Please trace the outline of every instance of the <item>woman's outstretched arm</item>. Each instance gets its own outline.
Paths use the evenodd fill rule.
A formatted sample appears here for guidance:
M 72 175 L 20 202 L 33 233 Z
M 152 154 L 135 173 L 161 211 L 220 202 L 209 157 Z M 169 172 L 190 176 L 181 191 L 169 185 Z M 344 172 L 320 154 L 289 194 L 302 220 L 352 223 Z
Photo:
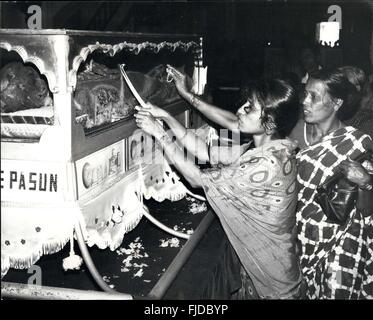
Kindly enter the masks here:
M 155 119 L 151 114 L 143 114 L 137 113 L 135 115 L 137 124 L 139 128 L 150 135 L 154 136 L 156 140 L 160 143 L 167 156 L 172 163 L 186 179 L 192 187 L 202 187 L 202 181 L 200 175 L 200 170 L 195 164 L 192 160 L 185 156 L 183 151 L 171 138 L 159 123 Z
M 218 124 L 223 127 L 231 130 L 238 129 L 238 120 L 237 116 L 233 113 L 206 102 L 201 99 L 196 95 L 190 92 L 187 87 L 186 80 L 186 76 L 171 66 L 167 64 L 167 73 L 174 79 L 176 87 L 180 95 L 205 116 L 210 120 Z
M 359 162 L 349 159 L 340 163 L 340 169 L 345 175 L 348 180 L 356 184 L 359 188 L 357 201 L 356 205 L 363 215 L 366 216 L 372 215 L 373 211 L 373 190 L 372 186 L 373 182 L 372 177 L 369 171 L 373 171 L 373 164 L 369 161 L 365 161 L 366 165 L 369 168 L 364 168 Z
M 209 161 L 209 157 L 206 142 L 200 137 L 196 134 L 194 129 L 187 129 L 176 119 L 168 112 L 150 103 L 147 103 L 147 109 L 139 106 L 135 107 L 138 111 L 137 115 L 151 115 L 155 118 L 165 121 L 168 126 L 172 131 L 178 142 L 185 148 L 193 155 L 204 162 Z

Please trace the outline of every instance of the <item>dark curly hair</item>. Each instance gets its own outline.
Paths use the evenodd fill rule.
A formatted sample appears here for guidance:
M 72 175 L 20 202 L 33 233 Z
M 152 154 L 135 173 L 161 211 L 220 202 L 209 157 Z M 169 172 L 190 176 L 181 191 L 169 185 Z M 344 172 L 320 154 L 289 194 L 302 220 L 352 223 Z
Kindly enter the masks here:
M 321 70 L 313 74 L 310 78 L 322 81 L 326 86 L 328 92 L 332 99 L 340 99 L 343 101 L 342 106 L 338 109 L 337 113 L 337 117 L 341 120 L 346 120 L 352 118 L 358 110 L 360 103 L 360 97 L 359 93 L 356 88 L 348 79 L 345 73 L 339 69 L 327 69 L 325 70 Z
M 265 129 L 274 129 L 277 134 L 280 138 L 284 138 L 292 131 L 298 120 L 300 105 L 298 92 L 289 82 L 281 79 L 271 79 L 254 83 L 248 83 L 242 87 L 241 92 L 240 105 L 244 103 L 255 95 L 262 107 L 262 124 Z

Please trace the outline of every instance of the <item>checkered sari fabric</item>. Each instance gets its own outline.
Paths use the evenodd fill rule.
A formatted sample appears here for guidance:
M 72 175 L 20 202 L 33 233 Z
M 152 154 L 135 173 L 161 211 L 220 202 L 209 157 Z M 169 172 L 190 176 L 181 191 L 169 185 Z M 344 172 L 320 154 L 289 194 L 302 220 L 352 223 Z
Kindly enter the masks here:
M 355 209 L 351 212 L 350 219 L 343 225 L 339 225 L 329 222 L 321 208 L 314 200 L 317 187 L 336 172 L 340 163 L 349 157 L 353 159 L 368 149 L 372 148 L 371 138 L 352 127 L 348 126 L 337 130 L 324 137 L 321 141 L 304 149 L 297 155 L 298 165 L 298 175 L 299 189 L 297 214 L 296 214 L 298 238 L 301 244 L 301 263 L 302 271 L 308 286 L 307 297 L 313 299 L 352 299 L 373 298 L 373 223 L 372 216 L 365 218 Z

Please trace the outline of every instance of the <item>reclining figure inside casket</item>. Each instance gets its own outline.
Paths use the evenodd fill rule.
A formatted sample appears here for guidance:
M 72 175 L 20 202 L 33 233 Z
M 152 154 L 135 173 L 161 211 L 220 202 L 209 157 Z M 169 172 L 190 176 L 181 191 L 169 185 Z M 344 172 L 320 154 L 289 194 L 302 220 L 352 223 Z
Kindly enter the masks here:
M 139 104 L 121 75 L 119 69 L 110 69 L 103 65 L 91 62 L 84 71 L 78 74 L 77 85 L 74 96 L 74 102 L 77 114 L 77 120 L 82 123 L 84 127 L 89 128 L 132 116 L 134 112 L 134 107 Z M 179 98 L 175 85 L 166 81 L 166 75 L 165 66 L 159 65 L 145 74 L 137 71 L 126 71 L 129 78 L 141 97 L 145 100 L 161 106 L 172 102 Z
M 119 69 L 110 69 L 103 65 L 92 62 L 85 65 L 85 70 L 78 74 L 76 89 L 73 94 L 73 101 L 76 111 L 76 120 L 85 127 L 89 128 L 131 117 L 134 112 L 134 108 L 138 103 L 120 73 Z M 13 62 L 4 66 L 0 71 L 1 90 L 0 95 L 1 113 L 16 113 L 25 110 L 34 110 L 42 108 L 47 111 L 53 111 L 52 95 L 48 88 L 47 82 L 32 65 L 28 65 L 18 62 Z M 160 106 L 171 103 L 179 98 L 175 85 L 166 81 L 165 65 L 160 65 L 145 73 L 134 71 L 127 71 L 128 76 L 141 97 L 145 100 Z
M 0 83 L 1 85 L 0 100 L 1 113 L 11 113 L 28 109 L 33 109 L 52 105 L 52 98 L 46 81 L 33 66 L 24 64 L 20 62 L 12 62 L 5 65 L 0 71 Z

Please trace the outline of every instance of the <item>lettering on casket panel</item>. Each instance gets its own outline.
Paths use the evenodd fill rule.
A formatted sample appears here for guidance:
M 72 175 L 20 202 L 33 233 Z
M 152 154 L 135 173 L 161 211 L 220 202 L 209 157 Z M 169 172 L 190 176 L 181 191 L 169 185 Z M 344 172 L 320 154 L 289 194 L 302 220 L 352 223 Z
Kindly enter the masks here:
M 49 202 L 63 199 L 64 195 L 67 191 L 67 183 L 66 164 L 62 163 L 43 162 L 35 161 L 7 160 L 1 159 L 1 176 L 0 180 L 1 184 L 1 189 L 2 201 L 19 202 Z
M 121 140 L 77 161 L 76 162 L 78 193 L 79 198 L 90 194 L 97 191 L 98 189 L 106 187 L 112 183 L 114 183 L 120 174 L 125 172 L 125 140 Z

